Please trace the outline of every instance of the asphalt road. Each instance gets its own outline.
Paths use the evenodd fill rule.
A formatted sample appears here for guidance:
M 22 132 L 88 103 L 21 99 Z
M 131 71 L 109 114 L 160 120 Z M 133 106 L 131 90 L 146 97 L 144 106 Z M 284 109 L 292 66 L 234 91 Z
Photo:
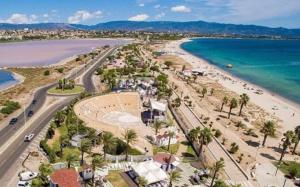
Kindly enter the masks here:
M 71 100 L 75 98 L 75 96 L 67 97 L 61 102 L 53 106 L 46 111 L 41 114 L 41 116 L 32 123 L 16 140 L 12 142 L 9 146 L 0 156 L 0 182 L 6 174 L 6 172 L 14 166 L 14 164 L 20 157 L 29 145 L 29 143 L 23 141 L 26 134 L 33 133 L 37 136 L 53 117 L 58 110 L 60 110 L 69 104 Z M 83 77 L 83 81 L 86 91 L 90 92 L 94 92 L 95 88 L 93 82 L 91 78 L 97 68 L 104 62 L 105 58 L 113 52 L 115 48 L 106 51 L 104 57 L 103 55 L 98 58 L 96 58 L 86 67 L 66 78 L 72 79 L 81 74 L 84 73 Z M 36 103 L 31 105 L 26 108 L 25 113 L 27 114 L 30 110 L 37 111 L 42 107 L 45 101 L 48 89 L 57 84 L 56 83 L 52 83 L 36 91 L 33 100 L 36 100 Z M 14 125 L 9 125 L 0 131 L 0 141 L 2 145 L 11 137 L 16 133 L 18 129 L 24 125 L 24 115 L 23 113 L 18 116 L 18 122 Z

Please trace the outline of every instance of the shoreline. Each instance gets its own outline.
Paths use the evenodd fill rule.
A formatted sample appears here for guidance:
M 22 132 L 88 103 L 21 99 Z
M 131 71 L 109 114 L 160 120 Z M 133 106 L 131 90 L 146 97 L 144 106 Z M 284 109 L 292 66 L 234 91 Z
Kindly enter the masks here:
M 14 81 L 9 81 L 6 83 L 0 84 L 0 93 L 16 86 L 23 83 L 25 81 L 25 77 L 19 74 L 12 71 L 1 68 L 0 69 L 1 71 L 2 69 L 6 71 L 9 71 L 12 75 L 14 79 Z
M 207 60 L 192 54 L 189 52 L 181 48 L 181 44 L 192 40 L 190 39 L 183 39 L 176 41 L 170 42 L 166 45 L 165 49 L 168 54 L 178 56 L 183 59 L 187 62 L 194 68 L 200 67 L 204 69 L 209 75 L 205 76 L 211 80 L 215 81 L 225 88 L 238 94 L 239 95 L 245 93 L 249 95 L 251 102 L 263 109 L 267 112 L 275 116 L 281 120 L 282 126 L 285 130 L 293 130 L 300 122 L 300 105 L 276 93 L 271 92 L 267 89 L 255 84 L 249 82 L 231 74 L 211 63 Z M 261 90 L 263 94 L 259 95 L 254 92 L 258 90 Z M 293 118 L 292 116 L 294 112 L 295 116 Z

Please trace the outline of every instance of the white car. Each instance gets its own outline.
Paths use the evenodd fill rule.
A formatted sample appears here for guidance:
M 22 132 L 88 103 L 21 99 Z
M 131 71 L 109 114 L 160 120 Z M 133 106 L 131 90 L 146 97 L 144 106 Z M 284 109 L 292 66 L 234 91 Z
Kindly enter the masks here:
M 33 139 L 34 135 L 33 133 L 26 135 L 24 139 L 24 141 L 31 141 Z
M 38 175 L 38 173 L 29 171 L 25 171 L 19 174 L 19 176 L 21 181 L 28 181 L 33 179 L 37 177 Z
M 17 185 L 17 187 L 30 187 L 31 186 L 30 182 L 26 181 L 19 181 Z

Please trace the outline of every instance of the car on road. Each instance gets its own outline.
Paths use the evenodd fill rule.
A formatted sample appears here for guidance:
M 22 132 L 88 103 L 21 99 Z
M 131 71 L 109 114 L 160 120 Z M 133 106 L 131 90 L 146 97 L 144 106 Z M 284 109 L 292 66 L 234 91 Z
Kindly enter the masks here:
M 30 182 L 26 181 L 20 181 L 17 183 L 17 187 L 30 187 L 31 186 Z
M 27 115 L 27 117 L 32 117 L 34 113 L 32 110 L 30 110 Z
M 9 123 L 11 125 L 13 125 L 17 123 L 18 119 L 19 118 L 12 118 Z
M 26 135 L 24 139 L 25 142 L 29 142 L 33 139 L 34 135 L 33 133 Z
M 35 105 L 37 101 L 35 98 L 32 102 L 32 105 Z

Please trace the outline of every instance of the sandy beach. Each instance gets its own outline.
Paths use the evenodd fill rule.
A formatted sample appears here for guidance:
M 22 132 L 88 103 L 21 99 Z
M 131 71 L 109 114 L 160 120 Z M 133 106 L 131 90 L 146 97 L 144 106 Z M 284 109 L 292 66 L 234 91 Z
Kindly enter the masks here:
M 267 112 L 278 118 L 283 122 L 278 125 L 282 125 L 282 133 L 287 130 L 293 130 L 296 126 L 300 124 L 300 106 L 297 104 L 271 92 L 258 86 L 245 81 L 233 76 L 230 74 L 211 64 L 205 60 L 195 56 L 187 52 L 180 48 L 181 44 L 188 41 L 188 39 L 184 39 L 179 41 L 174 41 L 167 43 L 164 49 L 167 54 L 171 55 L 175 55 L 183 59 L 187 62 L 190 63 L 193 68 L 200 68 L 204 69 L 207 73 L 208 78 L 215 81 L 227 89 L 236 93 L 239 94 L 245 93 L 249 95 L 250 101 L 263 109 Z

